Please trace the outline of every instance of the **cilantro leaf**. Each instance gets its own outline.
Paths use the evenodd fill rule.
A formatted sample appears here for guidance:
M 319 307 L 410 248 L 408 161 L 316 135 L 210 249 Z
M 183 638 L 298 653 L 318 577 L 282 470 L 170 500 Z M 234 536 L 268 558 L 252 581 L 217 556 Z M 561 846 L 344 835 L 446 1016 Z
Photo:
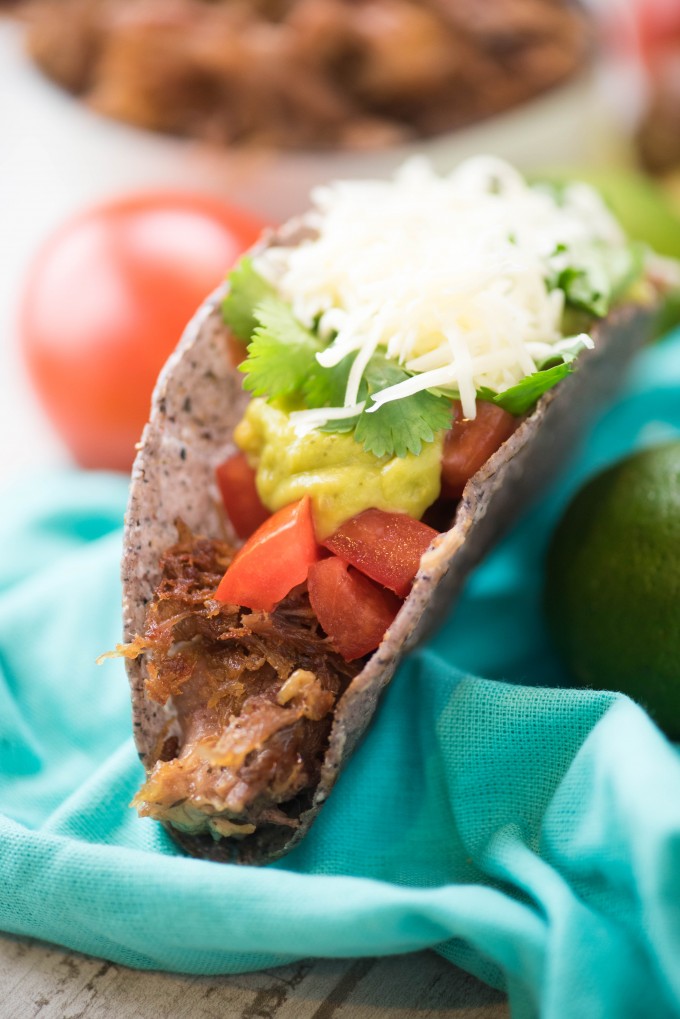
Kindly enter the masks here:
M 326 424 L 319 426 L 319 431 L 326 433 L 331 433 L 346 434 L 354 431 L 362 415 L 358 414 L 354 416 L 346 418 L 329 420 Z
M 479 398 L 493 402 L 515 416 L 520 416 L 526 413 L 537 401 L 540 397 L 574 370 L 571 361 L 564 361 L 552 367 L 538 371 L 527 376 L 514 386 L 498 394 L 486 388 L 480 389 L 477 394 Z
M 328 406 L 342 406 L 353 356 L 349 356 L 332 368 L 324 368 L 317 361 L 316 354 L 324 348 L 324 343 L 296 319 L 289 305 L 278 297 L 268 295 L 252 311 L 256 324 L 246 359 L 238 368 L 247 375 L 243 387 L 255 395 L 271 398 L 296 396 L 310 409 Z
M 377 456 L 392 455 L 403 457 L 409 452 L 418 455 L 424 443 L 433 441 L 436 432 L 451 427 L 451 400 L 424 390 L 410 396 L 384 404 L 376 411 L 369 413 L 365 410 L 360 418 L 355 431 L 355 438 Z M 410 377 L 410 373 L 381 354 L 374 354 L 367 367 L 364 376 L 369 396 Z
M 556 287 L 564 291 L 566 302 L 570 305 L 598 317 L 603 317 L 607 314 L 609 307 L 609 287 L 608 282 L 594 266 L 590 270 L 570 266 L 561 271 L 557 276 Z
M 344 400 L 350 371 L 356 355 L 349 354 L 339 364 L 331 368 L 323 368 L 315 358 L 302 387 L 302 391 L 305 405 L 309 408 L 336 407 L 342 407 Z
M 355 438 L 369 451 L 378 457 L 389 456 L 405 457 L 409 452 L 418 456 L 424 443 L 433 441 L 437 432 L 451 426 L 451 402 L 443 397 L 436 396 L 426 391 L 415 394 L 383 405 L 376 411 L 370 414 L 365 411 L 360 416 L 355 429 Z
M 418 456 L 424 443 L 431 442 L 438 431 L 448 428 L 451 423 L 451 401 L 446 397 L 436 395 L 426 390 L 380 406 L 377 410 L 369 413 L 366 409 L 354 418 L 341 421 L 329 421 L 324 427 L 323 431 L 344 432 L 354 430 L 354 438 L 377 457 L 390 456 L 404 457 L 410 452 Z M 365 371 L 360 399 L 365 399 L 371 395 L 411 377 L 407 371 L 381 354 L 374 354 Z
M 255 314 L 255 309 L 264 299 L 275 295 L 275 290 L 267 281 L 256 272 L 249 257 L 243 257 L 228 276 L 229 290 L 223 301 L 221 308 L 223 321 L 231 329 L 235 336 L 245 342 L 250 340 L 258 324 Z
M 595 243 L 587 252 L 576 257 L 574 264 L 561 269 L 549 282 L 549 287 L 563 289 L 567 305 L 598 317 L 606 316 L 614 302 L 621 298 L 642 273 L 644 265 L 644 247 L 638 243 L 631 243 L 623 247 L 614 248 Z
M 561 341 L 559 347 L 539 365 L 539 370 L 524 378 L 520 382 L 499 394 L 486 387 L 481 387 L 476 394 L 478 399 L 493 402 L 514 415 L 520 416 L 527 412 L 543 394 L 573 371 L 573 364 L 583 349 L 588 349 L 588 344 L 580 335 L 567 340 Z
M 577 335 L 561 341 L 556 346 L 554 353 L 546 358 L 538 364 L 538 370 L 544 370 L 562 362 L 569 363 L 575 361 L 582 351 L 592 347 L 592 343 L 588 342 L 590 338 L 586 335 Z
M 248 259 L 244 259 L 230 277 L 231 290 L 223 305 L 223 316 L 237 335 L 251 337 L 247 359 L 238 367 L 246 376 L 243 387 L 255 395 L 269 399 L 297 397 L 307 408 L 342 407 L 350 371 L 355 355 L 348 355 L 334 368 L 322 368 L 315 355 L 326 347 L 322 340 L 298 321 L 289 305 L 274 294 L 273 289 L 255 273 Z M 351 418 L 328 422 L 322 429 L 327 432 L 347 433 L 354 431 L 356 440 L 378 457 L 391 456 L 405 457 L 409 451 L 417 456 L 424 443 L 433 441 L 436 432 L 448 428 L 451 422 L 451 402 L 447 397 L 424 391 L 381 406 L 371 414 L 365 411 Z M 374 354 L 366 368 L 360 389 L 359 401 L 366 400 L 371 395 L 411 377 L 407 371 L 381 354 Z
M 272 398 L 289 396 L 301 393 L 310 374 L 320 367 L 316 361 L 316 353 L 322 349 L 322 342 L 297 321 L 290 307 L 283 300 L 269 295 L 255 307 L 253 314 L 256 324 L 246 360 L 239 365 L 239 370 L 247 374 L 243 387 L 257 396 Z

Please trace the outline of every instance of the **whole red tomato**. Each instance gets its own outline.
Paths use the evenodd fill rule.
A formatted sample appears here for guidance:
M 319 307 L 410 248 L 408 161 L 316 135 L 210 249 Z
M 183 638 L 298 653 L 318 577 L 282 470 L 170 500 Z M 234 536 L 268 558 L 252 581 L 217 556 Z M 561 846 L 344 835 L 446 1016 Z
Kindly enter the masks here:
M 653 72 L 655 55 L 665 50 L 677 50 L 680 45 L 680 6 L 677 0 L 636 0 L 633 4 L 633 22 L 636 27 L 642 51 Z
M 154 381 L 194 311 L 223 278 L 238 256 L 256 240 L 264 224 L 210 196 L 176 192 L 156 192 L 131 195 L 90 208 L 63 225 L 46 243 L 31 267 L 21 309 L 20 335 L 29 372 L 52 424 L 83 467 L 129 470 L 148 413 Z

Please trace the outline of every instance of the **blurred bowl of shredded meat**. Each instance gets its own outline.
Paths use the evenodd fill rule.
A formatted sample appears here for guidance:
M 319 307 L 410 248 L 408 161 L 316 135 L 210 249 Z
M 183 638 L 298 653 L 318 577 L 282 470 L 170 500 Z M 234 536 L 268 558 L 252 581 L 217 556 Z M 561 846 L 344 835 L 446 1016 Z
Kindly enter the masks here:
M 282 218 L 302 209 L 311 186 L 332 176 L 385 175 L 415 151 L 428 155 L 440 171 L 475 151 L 492 151 L 525 167 L 583 158 L 588 139 L 585 124 L 592 91 L 592 29 L 584 9 L 572 0 L 28 0 L 17 9 L 24 18 L 26 49 L 44 75 L 98 116 L 129 125 L 130 134 L 151 134 L 159 139 L 159 161 L 179 151 L 189 183 L 215 188 L 271 217 Z

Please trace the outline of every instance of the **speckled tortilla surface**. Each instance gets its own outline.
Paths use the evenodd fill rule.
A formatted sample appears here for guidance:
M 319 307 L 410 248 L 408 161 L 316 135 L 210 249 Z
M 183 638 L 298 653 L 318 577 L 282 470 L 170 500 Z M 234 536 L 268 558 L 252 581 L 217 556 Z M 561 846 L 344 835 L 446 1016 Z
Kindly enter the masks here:
M 428 635 L 442 620 L 471 569 L 562 464 L 570 447 L 599 406 L 614 392 L 633 354 L 646 338 L 651 317 L 650 309 L 623 305 L 597 327 L 595 349 L 581 354 L 576 371 L 542 397 L 535 409 L 467 485 L 450 529 L 440 534 L 424 556 L 411 592 L 379 647 L 338 702 L 320 780 L 314 794 L 300 801 L 298 829 L 269 826 L 239 841 L 191 835 L 168 829 L 182 848 L 193 855 L 227 862 L 264 863 L 284 854 L 303 837 L 332 788 L 337 775 L 368 726 L 380 696 L 404 654 Z M 226 332 L 220 313 L 221 290 L 210 298 L 191 321 L 159 379 L 133 471 L 126 520 L 122 569 L 125 641 L 143 630 L 147 605 L 160 578 L 159 555 L 176 540 L 175 520 L 180 516 L 194 532 L 235 540 L 220 504 L 213 468 L 235 450 L 232 434 L 248 398 L 229 359 Z M 136 744 L 147 771 L 154 765 L 161 742 L 174 728 L 172 705 L 160 706 L 145 697 L 145 659 L 128 660 Z

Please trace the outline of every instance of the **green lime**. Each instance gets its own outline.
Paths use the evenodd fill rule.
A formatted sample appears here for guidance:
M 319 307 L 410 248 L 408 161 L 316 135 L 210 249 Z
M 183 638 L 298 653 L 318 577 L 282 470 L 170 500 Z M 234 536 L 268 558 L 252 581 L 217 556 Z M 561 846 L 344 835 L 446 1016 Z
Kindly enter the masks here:
M 572 500 L 555 532 L 548 552 L 545 594 L 546 616 L 556 647 L 575 680 L 584 686 L 622 691 L 641 703 L 672 739 L 680 739 L 680 441 L 634 454 L 590 480 Z

